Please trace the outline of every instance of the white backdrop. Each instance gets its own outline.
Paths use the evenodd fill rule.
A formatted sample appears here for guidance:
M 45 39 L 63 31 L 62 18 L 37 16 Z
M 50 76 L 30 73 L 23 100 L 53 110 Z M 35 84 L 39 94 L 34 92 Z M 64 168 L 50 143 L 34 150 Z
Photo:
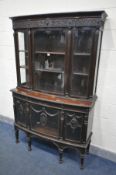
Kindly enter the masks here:
M 115 93 L 116 85 L 116 0 L 72 0 L 28 0 L 0 0 L 0 114 L 6 116 L 10 118 L 14 118 L 12 103 L 12 97 L 10 89 L 16 87 L 16 82 L 15 59 L 14 48 L 13 35 L 12 24 L 9 18 L 11 16 L 34 14 L 44 13 L 76 11 L 99 10 L 106 10 L 108 17 L 105 26 L 105 30 L 104 30 L 102 46 L 100 64 L 99 71 L 97 92 L 98 98 L 95 108 L 94 118 L 93 131 L 92 144 L 99 147 L 116 153 L 116 115 L 115 117 L 116 111 L 116 91 Z

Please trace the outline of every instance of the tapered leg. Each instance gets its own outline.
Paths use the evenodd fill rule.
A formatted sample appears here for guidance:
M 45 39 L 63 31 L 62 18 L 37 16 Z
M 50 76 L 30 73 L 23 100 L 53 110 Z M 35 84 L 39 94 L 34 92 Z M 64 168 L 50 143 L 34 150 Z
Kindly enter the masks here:
M 80 169 L 84 169 L 84 155 L 81 154 L 80 159 L 81 163 L 80 161 L 81 165 L 80 163 Z
M 15 133 L 16 143 L 19 143 L 19 129 L 15 126 L 14 125 Z
M 80 169 L 84 169 L 84 163 L 85 153 L 85 149 L 84 148 L 80 150 Z
M 86 153 L 89 154 L 90 145 L 91 141 L 90 141 L 87 147 Z
M 30 133 L 27 133 L 27 137 L 28 147 L 28 151 L 31 151 L 32 150 L 31 145 L 31 137 Z
M 63 149 L 59 148 L 59 163 L 63 163 Z

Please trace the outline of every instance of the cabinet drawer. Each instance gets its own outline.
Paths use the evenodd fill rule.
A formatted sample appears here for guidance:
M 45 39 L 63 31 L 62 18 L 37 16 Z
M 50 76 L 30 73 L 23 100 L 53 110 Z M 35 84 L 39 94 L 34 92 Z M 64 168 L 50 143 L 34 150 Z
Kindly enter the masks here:
M 81 142 L 82 136 L 82 131 L 84 118 L 84 114 L 75 112 L 72 112 L 66 111 L 64 114 L 65 119 L 64 124 L 64 139 L 68 141 Z
M 32 130 L 43 135 L 45 135 L 58 138 L 59 136 L 59 122 L 60 110 L 57 109 L 49 106 L 46 106 L 38 104 L 31 104 L 30 109 L 31 107 L 31 130 Z

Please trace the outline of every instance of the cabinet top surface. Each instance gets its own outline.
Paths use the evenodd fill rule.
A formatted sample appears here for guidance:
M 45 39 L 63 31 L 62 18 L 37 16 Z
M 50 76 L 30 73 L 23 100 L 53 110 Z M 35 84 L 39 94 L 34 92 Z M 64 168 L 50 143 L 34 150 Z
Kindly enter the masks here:
M 76 18 L 87 17 L 95 17 L 103 19 L 101 20 L 105 20 L 105 19 L 107 15 L 105 11 L 82 11 L 78 12 L 71 12 L 67 13 L 69 12 L 65 13 L 66 12 L 62 13 L 53 13 L 43 14 L 29 15 L 19 16 L 9 17 L 13 20 L 20 20 L 31 19 L 29 20 L 34 19 L 49 18 L 55 18 L 60 17 L 58 18 L 63 17 L 70 17 L 68 18 L 72 17 Z
M 12 89 L 11 91 L 18 94 L 33 98 L 40 100 L 51 102 L 58 103 L 66 105 L 81 106 L 79 107 L 91 108 L 94 104 L 96 100 L 97 97 L 95 96 L 94 98 L 88 99 L 82 99 L 62 97 L 57 96 L 53 95 L 49 95 L 49 94 L 42 93 L 35 91 L 28 90 L 23 88 L 14 88 L 16 89 Z

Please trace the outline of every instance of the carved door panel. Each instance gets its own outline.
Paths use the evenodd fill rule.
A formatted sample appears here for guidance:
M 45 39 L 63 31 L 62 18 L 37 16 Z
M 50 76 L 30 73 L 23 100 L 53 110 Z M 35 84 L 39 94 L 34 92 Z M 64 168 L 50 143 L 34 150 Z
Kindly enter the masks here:
M 59 120 L 60 110 L 58 110 L 58 109 L 46 106 L 38 105 L 31 105 L 31 130 L 32 130 L 43 135 L 51 136 L 52 137 L 57 137 L 58 139 L 59 133 Z
M 15 113 L 15 119 L 16 123 L 24 127 L 29 127 L 29 104 L 26 102 L 22 100 L 17 99 L 16 98 L 14 107 Z
M 81 142 L 82 135 L 83 121 L 84 119 L 83 114 L 72 112 L 68 112 L 68 111 L 63 115 L 65 115 L 64 130 L 64 139 L 69 141 L 76 142 L 74 141 L 78 142 Z

